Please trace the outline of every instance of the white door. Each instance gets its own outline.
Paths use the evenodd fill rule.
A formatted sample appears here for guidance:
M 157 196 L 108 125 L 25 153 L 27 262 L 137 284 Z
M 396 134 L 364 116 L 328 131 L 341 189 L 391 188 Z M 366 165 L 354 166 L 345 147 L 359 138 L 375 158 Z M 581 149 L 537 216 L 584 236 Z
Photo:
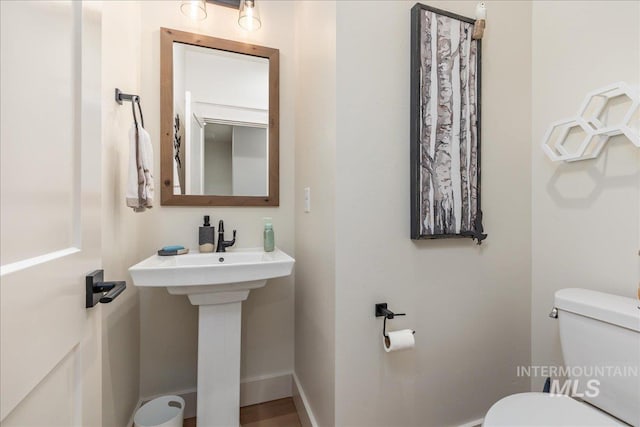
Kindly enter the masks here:
M 4 426 L 99 426 L 101 422 L 101 385 L 100 308 L 85 309 L 84 275 L 100 267 L 100 148 L 101 140 L 100 105 L 101 15 L 98 2 L 44 1 L 1 1 L 0 96 L 1 157 L 0 346 L 0 423 Z

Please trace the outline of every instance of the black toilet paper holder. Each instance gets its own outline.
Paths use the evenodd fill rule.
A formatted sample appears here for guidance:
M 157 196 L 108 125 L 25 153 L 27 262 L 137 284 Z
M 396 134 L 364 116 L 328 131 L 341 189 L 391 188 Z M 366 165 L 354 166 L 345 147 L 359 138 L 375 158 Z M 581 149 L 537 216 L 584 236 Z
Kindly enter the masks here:
M 392 319 L 396 316 L 406 316 L 406 313 L 395 313 L 388 309 L 388 303 L 376 303 L 375 306 L 375 317 L 384 317 L 383 324 L 383 337 L 388 339 L 388 335 L 386 333 L 386 319 Z M 412 332 L 415 334 L 415 331 Z

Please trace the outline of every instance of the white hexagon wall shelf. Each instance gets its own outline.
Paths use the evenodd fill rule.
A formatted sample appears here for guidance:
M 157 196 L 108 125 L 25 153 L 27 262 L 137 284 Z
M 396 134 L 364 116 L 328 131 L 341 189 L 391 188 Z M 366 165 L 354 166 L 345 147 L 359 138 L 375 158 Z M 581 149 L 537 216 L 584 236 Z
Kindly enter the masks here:
M 635 146 L 640 148 L 640 100 L 636 100 L 634 104 L 627 114 L 622 129 L 623 134 L 632 142 Z
M 556 144 L 560 139 L 558 135 L 568 133 L 568 127 L 574 120 L 570 119 L 568 120 L 558 121 L 551 124 L 544 136 L 543 140 L 542 149 L 552 161 L 566 160 L 563 156 L 556 148 Z
M 623 82 L 619 82 L 591 92 L 587 95 L 575 117 L 554 122 L 549 127 L 544 137 L 542 147 L 546 155 L 553 161 L 565 161 L 569 162 L 597 158 L 610 136 L 623 135 L 632 143 L 640 149 L 640 98 L 637 90 Z M 624 111 L 618 118 L 610 118 L 610 111 L 616 105 L 623 105 Z M 571 139 L 575 140 L 575 133 L 583 133 L 580 143 L 576 145 Z M 574 128 L 579 131 L 573 133 Z

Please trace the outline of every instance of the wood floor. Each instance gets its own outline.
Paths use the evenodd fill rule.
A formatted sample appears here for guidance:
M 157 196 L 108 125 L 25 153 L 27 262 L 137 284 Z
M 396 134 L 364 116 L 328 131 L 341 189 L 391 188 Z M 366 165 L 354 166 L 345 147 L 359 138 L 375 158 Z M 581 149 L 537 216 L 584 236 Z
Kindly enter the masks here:
M 240 408 L 240 425 L 244 427 L 302 427 L 296 411 L 292 398 L 291 397 Z M 183 427 L 196 427 L 196 418 L 184 419 Z

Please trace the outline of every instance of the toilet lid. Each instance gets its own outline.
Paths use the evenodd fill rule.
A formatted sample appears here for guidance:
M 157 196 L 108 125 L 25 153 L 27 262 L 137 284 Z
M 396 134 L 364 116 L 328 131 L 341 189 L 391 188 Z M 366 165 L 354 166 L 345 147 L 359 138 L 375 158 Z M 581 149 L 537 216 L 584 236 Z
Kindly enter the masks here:
M 494 404 L 487 413 L 483 423 L 483 427 L 515 427 L 519 426 L 538 427 L 553 427 L 558 426 L 569 427 L 573 426 L 578 427 L 592 427 L 627 426 L 624 423 L 584 403 L 579 402 L 567 396 L 561 395 L 552 395 L 548 393 L 540 393 L 533 392 L 510 395 L 504 398 Z

